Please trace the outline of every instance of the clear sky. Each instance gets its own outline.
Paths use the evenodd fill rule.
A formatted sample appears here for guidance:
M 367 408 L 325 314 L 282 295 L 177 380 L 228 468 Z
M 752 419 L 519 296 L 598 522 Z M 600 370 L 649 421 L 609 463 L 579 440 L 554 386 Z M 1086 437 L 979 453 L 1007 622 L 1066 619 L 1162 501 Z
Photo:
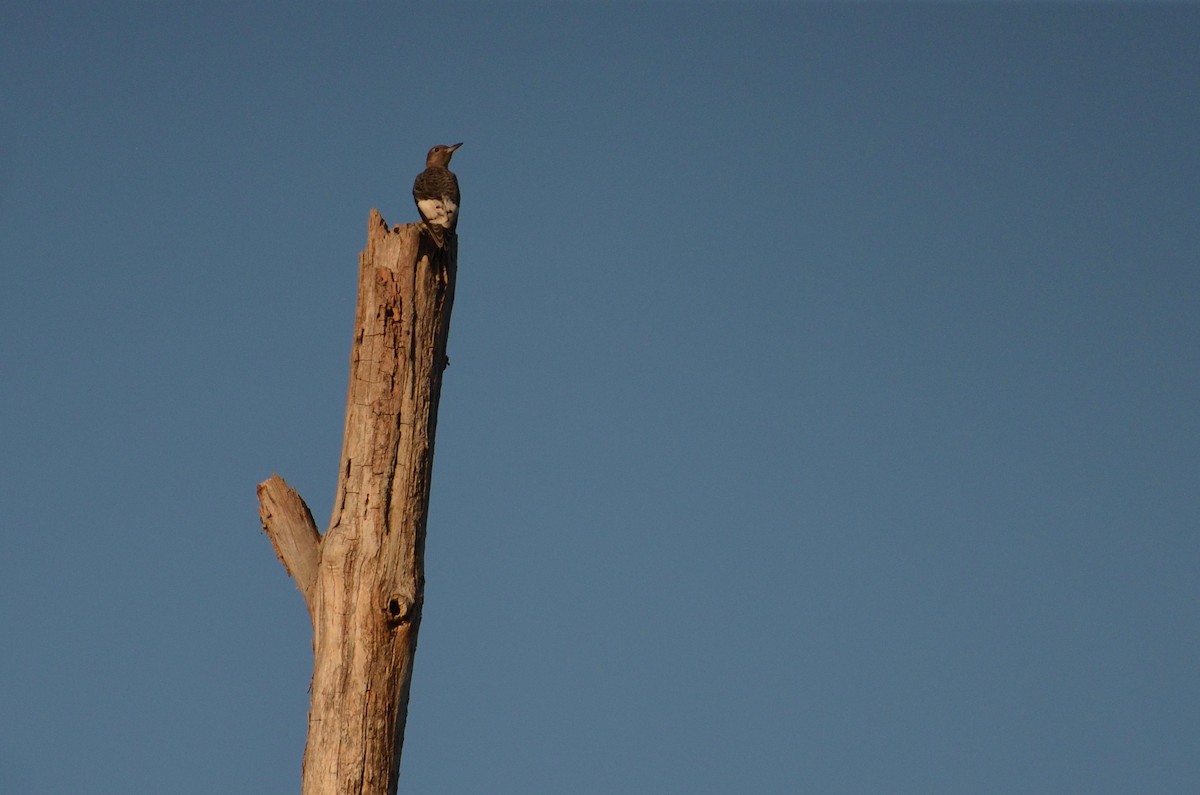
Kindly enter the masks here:
M 415 219 L 409 188 L 431 144 L 466 141 L 453 163 L 463 189 L 458 290 L 440 418 L 427 551 L 428 586 L 400 784 L 407 793 L 1200 793 L 1200 6 L 1180 5 L 199 3 L 4 3 L 0 34 L 0 795 L 298 793 L 311 665 L 310 632 L 302 601 L 258 526 L 254 485 L 277 471 L 303 493 L 322 527 L 330 513 L 342 427 L 357 264 L 372 206 L 393 223 Z

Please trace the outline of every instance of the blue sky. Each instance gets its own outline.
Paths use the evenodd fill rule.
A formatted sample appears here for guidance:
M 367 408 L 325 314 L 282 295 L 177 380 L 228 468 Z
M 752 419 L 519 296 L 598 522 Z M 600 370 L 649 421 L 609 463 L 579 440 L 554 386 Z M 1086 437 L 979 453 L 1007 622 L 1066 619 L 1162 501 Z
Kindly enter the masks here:
M 372 206 L 393 223 L 415 219 L 409 188 L 431 144 L 466 141 L 453 163 L 462 185 L 459 280 L 441 408 L 427 551 L 428 584 L 401 780 L 403 793 L 832 793 L 1195 792 L 1200 790 L 1200 488 L 1200 310 L 1200 7 L 1183 4 L 422 4 L 31 3 L 0 10 L 0 631 L 0 793 L 297 793 L 312 659 L 305 608 L 258 527 L 254 485 L 277 471 L 302 492 L 323 527 L 336 485 L 358 255 Z

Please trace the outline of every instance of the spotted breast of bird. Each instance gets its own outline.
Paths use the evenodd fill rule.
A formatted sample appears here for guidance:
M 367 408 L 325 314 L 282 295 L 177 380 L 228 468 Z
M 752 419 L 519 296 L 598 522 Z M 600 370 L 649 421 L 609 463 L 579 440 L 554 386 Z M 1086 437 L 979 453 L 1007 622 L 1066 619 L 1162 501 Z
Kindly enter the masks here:
M 455 231 L 459 211 L 460 195 L 457 177 L 448 167 L 451 157 L 458 148 L 462 146 L 462 142 L 451 145 L 436 145 L 428 151 L 425 169 L 416 177 L 413 187 L 413 197 L 426 230 L 439 248 L 444 248 L 446 237 Z

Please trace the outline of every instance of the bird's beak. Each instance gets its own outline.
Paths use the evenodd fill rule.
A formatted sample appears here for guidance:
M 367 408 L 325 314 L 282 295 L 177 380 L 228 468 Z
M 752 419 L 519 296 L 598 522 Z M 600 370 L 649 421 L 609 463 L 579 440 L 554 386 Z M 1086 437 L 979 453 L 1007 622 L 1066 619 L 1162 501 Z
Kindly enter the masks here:
M 460 142 L 455 144 L 446 148 L 452 153 L 464 144 Z

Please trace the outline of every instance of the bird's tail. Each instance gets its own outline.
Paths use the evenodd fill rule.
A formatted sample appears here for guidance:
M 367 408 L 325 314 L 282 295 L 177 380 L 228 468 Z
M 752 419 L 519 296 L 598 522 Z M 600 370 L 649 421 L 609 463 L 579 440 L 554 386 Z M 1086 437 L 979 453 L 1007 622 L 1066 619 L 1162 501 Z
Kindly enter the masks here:
M 445 249 L 445 240 L 446 230 L 434 224 L 422 221 L 421 225 L 428 235 L 434 242 L 438 249 Z

